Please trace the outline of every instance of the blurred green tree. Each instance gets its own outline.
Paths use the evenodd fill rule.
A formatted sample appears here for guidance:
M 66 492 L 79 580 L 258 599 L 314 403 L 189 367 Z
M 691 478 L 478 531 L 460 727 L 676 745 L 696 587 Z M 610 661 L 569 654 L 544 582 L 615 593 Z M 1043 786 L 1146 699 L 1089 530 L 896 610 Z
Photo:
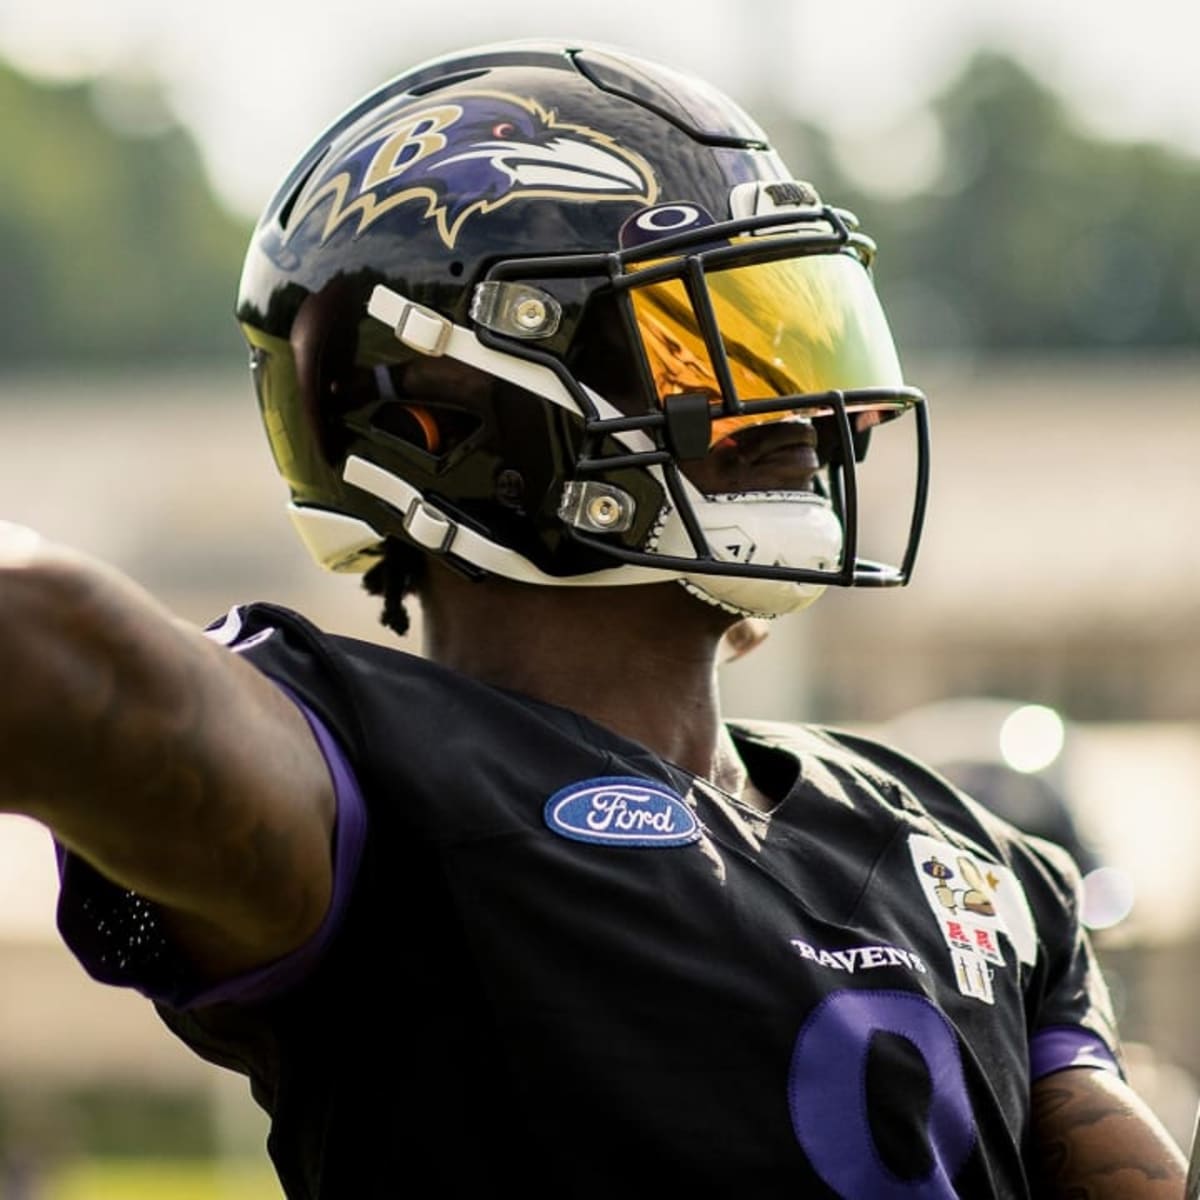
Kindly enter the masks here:
M 159 107 L 155 113 L 153 94 L 141 95 L 143 122 L 129 105 L 140 98 L 126 94 L 123 115 L 101 82 L 63 86 L 32 80 L 0 62 L 0 136 L 9 169 L 0 196 L 0 272 L 3 319 L 0 323 L 1 365 L 192 361 L 240 354 L 240 339 L 231 316 L 240 262 L 249 233 L 248 224 L 226 212 L 215 198 L 193 139 Z
M 1200 329 L 1200 244 L 1191 232 L 1200 204 L 1200 161 L 1160 146 L 1112 142 L 1087 133 L 1056 94 L 1011 59 L 986 52 L 975 57 L 931 105 L 940 135 L 940 170 L 921 194 L 897 197 L 860 170 L 848 172 L 826 132 L 760 104 L 773 137 L 795 171 L 817 182 L 824 196 L 855 210 L 881 246 L 876 275 L 902 347 L 972 350 L 1195 347 Z M 0 264 L 4 319 L 0 324 L 0 365 L 234 360 L 242 348 L 230 311 L 249 224 L 220 207 L 191 136 L 150 102 L 139 112 L 106 81 L 62 86 L 31 79 L 0 63 L 0 132 L 10 169 L 0 200 Z
M 941 134 L 941 165 L 933 184 L 918 195 L 895 198 L 843 170 L 828 136 L 809 126 L 778 117 L 771 127 L 790 165 L 821 183 L 822 194 L 854 210 L 881 248 L 875 275 L 903 347 L 972 350 L 1195 347 L 1200 333 L 1200 242 L 1194 236 L 1195 213 L 1200 212 L 1200 161 L 1165 147 L 1110 141 L 1085 132 L 1065 102 L 1012 59 L 983 52 L 934 100 L 932 110 Z

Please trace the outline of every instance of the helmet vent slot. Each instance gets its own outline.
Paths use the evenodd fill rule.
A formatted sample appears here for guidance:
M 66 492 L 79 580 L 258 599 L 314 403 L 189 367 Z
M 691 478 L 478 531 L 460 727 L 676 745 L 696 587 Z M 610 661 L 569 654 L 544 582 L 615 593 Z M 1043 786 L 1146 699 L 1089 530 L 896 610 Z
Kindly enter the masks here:
M 328 149 L 312 162 L 308 169 L 303 172 L 289 194 L 287 199 L 279 211 L 278 220 L 280 227 L 285 231 L 288 227 L 292 213 L 299 197 L 313 175 L 328 155 Z
M 490 68 L 477 68 L 439 77 L 421 84 L 414 85 L 408 89 L 408 94 L 417 97 L 424 96 L 447 87 L 472 80 L 489 73 Z

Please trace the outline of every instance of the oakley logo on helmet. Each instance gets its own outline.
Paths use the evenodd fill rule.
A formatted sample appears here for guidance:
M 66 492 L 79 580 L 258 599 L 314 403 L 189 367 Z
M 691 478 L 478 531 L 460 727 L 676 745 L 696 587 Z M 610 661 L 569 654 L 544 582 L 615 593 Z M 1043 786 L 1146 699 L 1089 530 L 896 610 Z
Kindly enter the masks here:
M 619 234 L 619 244 L 625 250 L 648 244 L 665 237 L 713 225 L 715 221 L 704 208 L 696 204 L 676 203 L 650 207 L 634 214 L 623 225 Z
M 418 219 L 433 222 L 443 243 L 452 249 L 465 222 L 517 199 L 539 197 L 590 202 L 612 200 L 653 204 L 659 192 L 654 173 L 643 157 L 618 145 L 610 136 L 585 126 L 558 121 L 556 114 L 528 98 L 501 92 L 461 92 L 452 100 L 422 104 L 406 97 L 398 106 L 375 118 L 328 167 L 315 173 L 297 199 L 289 224 L 288 238 L 318 209 L 325 209 L 319 241 L 323 244 L 339 227 L 353 220 L 355 237 L 393 209 L 412 202 Z

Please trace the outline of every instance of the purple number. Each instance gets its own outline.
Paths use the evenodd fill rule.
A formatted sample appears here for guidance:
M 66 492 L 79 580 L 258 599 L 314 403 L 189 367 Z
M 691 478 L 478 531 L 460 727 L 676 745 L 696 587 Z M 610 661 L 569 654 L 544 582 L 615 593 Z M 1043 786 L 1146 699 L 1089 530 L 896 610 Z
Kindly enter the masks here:
M 793 1050 L 788 1089 L 791 1118 L 796 1137 L 819 1176 L 842 1197 L 881 1200 L 956 1200 L 959 1194 L 951 1182 L 975 1144 L 976 1135 L 957 1039 L 945 1016 L 925 997 L 912 993 L 866 990 L 841 990 L 828 995 L 801 1028 Z M 870 1043 L 876 1033 L 890 1033 L 907 1039 L 923 1057 L 932 1083 L 927 1132 L 933 1164 L 926 1176 L 901 1180 L 882 1161 L 871 1133 L 864 1082 Z

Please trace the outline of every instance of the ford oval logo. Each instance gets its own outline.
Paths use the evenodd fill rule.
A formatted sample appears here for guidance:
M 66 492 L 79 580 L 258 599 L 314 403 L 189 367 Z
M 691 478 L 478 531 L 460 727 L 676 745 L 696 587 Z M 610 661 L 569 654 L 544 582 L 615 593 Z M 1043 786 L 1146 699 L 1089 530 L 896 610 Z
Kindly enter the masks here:
M 556 792 L 547 802 L 544 815 L 547 826 L 554 832 L 570 839 L 597 844 L 654 847 L 686 845 L 699 839 L 700 831 L 695 816 L 682 797 L 665 785 L 637 777 L 604 777 L 574 783 Z

